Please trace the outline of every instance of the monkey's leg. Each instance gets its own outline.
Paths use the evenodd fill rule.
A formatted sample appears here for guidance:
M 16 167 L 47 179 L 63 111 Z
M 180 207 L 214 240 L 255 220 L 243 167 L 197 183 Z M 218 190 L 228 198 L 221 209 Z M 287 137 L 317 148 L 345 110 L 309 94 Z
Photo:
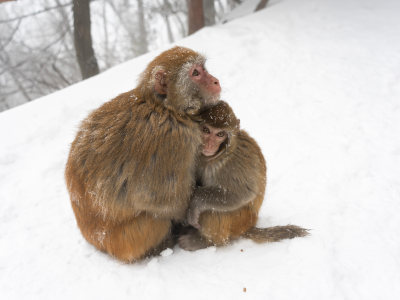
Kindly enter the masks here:
M 86 199 L 82 197 L 80 202 L 74 201 L 71 202 L 76 217 L 77 223 L 82 233 L 86 240 L 100 250 L 106 252 L 120 260 L 127 262 L 131 262 L 142 258 L 149 255 L 156 255 L 171 244 L 171 220 L 167 219 L 155 218 L 148 214 L 142 213 L 136 216 L 134 216 L 125 211 L 121 211 L 112 216 L 103 216 L 98 214 L 98 208 L 93 207 L 90 201 L 85 201 Z
M 228 244 L 232 239 L 236 239 L 255 225 L 257 221 L 257 213 L 250 204 L 249 205 L 232 212 L 206 212 L 201 215 L 199 223 L 201 227 L 199 230 L 202 236 L 204 237 L 213 244 L 218 246 Z
M 101 214 L 101 209 L 95 205 L 95 201 L 86 195 L 83 185 L 72 175 L 68 175 L 68 182 L 72 201 L 71 205 L 75 214 L 78 226 L 86 240 L 100 250 L 106 252 L 120 260 L 127 262 L 131 262 L 142 258 L 149 255 L 155 255 L 173 244 L 171 240 L 171 220 L 168 219 L 156 218 L 149 214 L 143 213 L 136 215 L 131 212 L 126 210 L 106 209 L 107 214 Z
M 157 254 L 167 247 L 170 240 L 170 233 L 171 221 L 166 219 L 158 219 L 145 214 L 141 214 L 127 222 L 110 227 L 105 230 L 105 234 L 101 244 L 103 249 L 111 255 L 122 261 L 131 262 L 138 260 L 146 256 Z
M 249 229 L 253 227 L 257 220 L 257 216 L 249 206 L 248 206 L 232 212 L 206 212 L 201 215 L 199 222 L 201 226 L 199 230 L 193 228 L 186 233 L 179 237 L 178 243 L 181 248 L 189 251 L 193 251 L 205 248 L 213 245 L 220 246 L 228 244 L 231 240 L 239 237 Z

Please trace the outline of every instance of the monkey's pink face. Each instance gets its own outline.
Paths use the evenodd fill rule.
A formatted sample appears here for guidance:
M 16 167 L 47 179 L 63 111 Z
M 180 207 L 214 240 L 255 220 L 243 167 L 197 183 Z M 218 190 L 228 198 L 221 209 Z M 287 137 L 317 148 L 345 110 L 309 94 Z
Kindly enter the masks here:
M 202 93 L 205 97 L 211 99 L 213 103 L 218 99 L 221 91 L 221 86 L 220 88 L 219 80 L 207 72 L 203 65 L 195 64 L 189 70 L 189 76 L 192 81 L 197 85 Z
M 202 139 L 203 143 L 202 154 L 205 156 L 209 157 L 214 155 L 219 151 L 220 147 L 220 146 L 227 138 L 227 134 L 225 130 L 217 128 L 215 128 L 209 125 L 205 124 L 204 124 L 202 128 Z

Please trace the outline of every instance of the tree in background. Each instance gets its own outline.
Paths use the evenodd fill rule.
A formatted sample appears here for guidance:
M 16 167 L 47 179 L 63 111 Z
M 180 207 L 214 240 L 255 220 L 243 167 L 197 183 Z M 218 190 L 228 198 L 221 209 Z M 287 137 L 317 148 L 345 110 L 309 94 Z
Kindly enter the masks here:
M 261 0 L 257 6 L 255 10 L 256 11 L 258 11 L 265 8 L 267 5 L 269 1 L 270 0 Z
M 183 1 L 159 0 L 150 7 L 151 11 L 161 16 L 165 22 L 167 35 L 168 37 L 168 42 L 171 43 L 175 41 L 175 35 L 182 37 L 187 35 L 187 25 L 185 21 L 187 14 L 187 4 Z M 175 28 L 175 34 L 173 33 Z
M 215 1 L 213 0 L 203 0 L 203 6 L 204 14 L 205 26 L 211 26 L 215 24 L 216 22 L 216 17 L 215 4 L 214 6 Z
M 203 1 L 201 0 L 187 0 L 188 12 L 188 35 L 192 34 L 202 28 L 203 28 L 205 23 L 204 18 Z
M 147 35 L 145 23 L 145 18 L 144 14 L 143 1 L 141 0 L 137 0 L 138 6 L 138 30 L 139 34 L 138 45 L 139 45 L 138 49 L 139 55 L 142 54 L 147 53 L 148 51 Z
M 178 0 L 104 0 L 100 1 L 48 0 L 35 0 L 26 5 L 25 1 L 0 2 L 0 111 L 16 106 L 65 87 L 106 69 L 149 51 L 155 50 L 168 43 L 172 43 L 188 35 L 188 20 L 189 10 L 186 1 Z M 203 26 L 209 26 L 221 21 L 226 13 L 239 4 L 242 0 L 203 0 Z M 78 22 L 79 16 L 74 17 L 74 3 L 87 3 L 88 7 L 86 14 L 90 12 L 90 21 L 86 17 L 87 24 Z M 82 7 L 77 7 L 79 12 Z
M 96 59 L 92 44 L 91 30 L 90 11 L 90 0 L 73 0 L 73 8 L 74 30 L 74 42 L 76 54 L 82 76 L 82 80 L 98 74 L 99 70 L 98 64 Z
M 51 6 L 44 2 L 40 6 L 37 2 L 27 6 L 20 1 L 2 3 L 0 13 L 0 111 L 13 107 L 65 87 L 80 80 L 80 73 L 73 45 L 73 31 L 69 21 L 72 3 L 62 3 L 58 0 L 52 0 Z

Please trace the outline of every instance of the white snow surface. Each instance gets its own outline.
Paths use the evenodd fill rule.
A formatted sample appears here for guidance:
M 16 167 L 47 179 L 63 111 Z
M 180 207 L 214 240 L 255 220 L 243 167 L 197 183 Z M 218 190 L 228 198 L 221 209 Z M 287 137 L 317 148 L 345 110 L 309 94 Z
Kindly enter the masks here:
M 77 227 L 65 186 L 63 174 L 69 148 L 81 120 L 92 110 L 119 94 L 135 87 L 138 75 L 162 49 L 122 64 L 100 75 L 50 95 L 0 114 L 0 299 L 400 299 L 400 0 L 280 0 L 271 2 L 267 9 L 224 24 L 204 29 L 178 43 L 206 54 L 209 71 L 219 78 L 223 89 L 222 98 L 230 103 L 241 120 L 241 124 L 260 144 L 268 165 L 267 193 L 260 214 L 259 226 L 294 224 L 312 229 L 312 236 L 268 244 L 257 244 L 248 240 L 239 240 L 226 247 L 187 252 L 177 247 L 164 251 L 162 255 L 133 264 L 123 264 L 96 250 L 83 239 Z

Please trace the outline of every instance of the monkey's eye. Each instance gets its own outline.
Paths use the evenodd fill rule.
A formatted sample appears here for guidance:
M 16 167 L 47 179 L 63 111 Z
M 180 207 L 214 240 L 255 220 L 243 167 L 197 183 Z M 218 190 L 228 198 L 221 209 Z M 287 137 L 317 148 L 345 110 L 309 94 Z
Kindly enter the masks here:
M 198 70 L 196 69 L 195 68 L 192 74 L 192 76 L 199 76 L 200 74 Z
M 219 132 L 216 134 L 218 137 L 224 137 L 226 133 L 223 131 Z
M 210 134 L 210 130 L 205 126 L 204 125 L 202 131 L 207 134 Z

